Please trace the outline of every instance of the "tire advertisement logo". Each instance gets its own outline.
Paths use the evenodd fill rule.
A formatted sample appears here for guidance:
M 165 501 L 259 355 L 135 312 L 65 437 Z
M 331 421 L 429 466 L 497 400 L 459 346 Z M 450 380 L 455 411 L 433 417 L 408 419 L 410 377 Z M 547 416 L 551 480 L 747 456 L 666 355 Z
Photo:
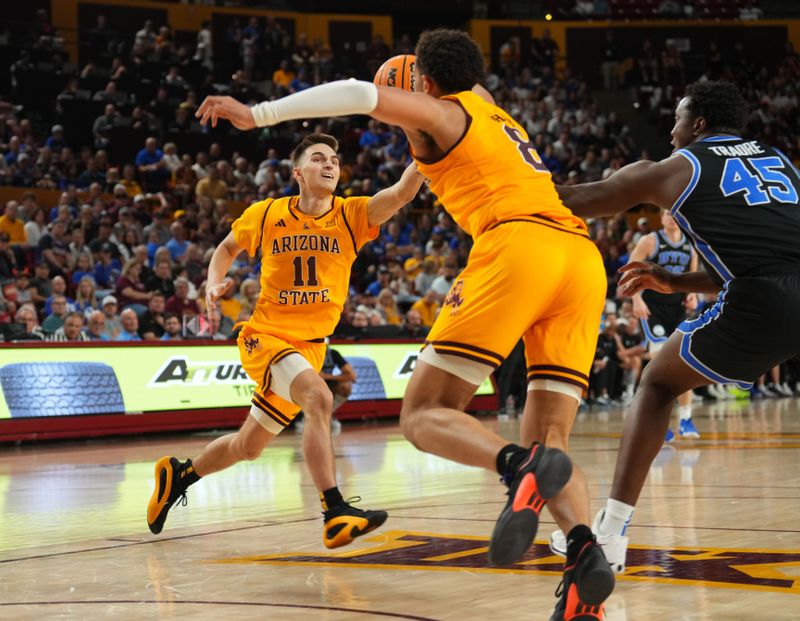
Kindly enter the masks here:
M 190 361 L 185 355 L 168 359 L 148 383 L 148 387 L 160 388 L 173 386 L 175 384 L 189 384 L 193 386 L 205 386 L 213 384 L 244 384 L 251 383 L 240 363 L 228 361 L 222 362 L 200 362 Z

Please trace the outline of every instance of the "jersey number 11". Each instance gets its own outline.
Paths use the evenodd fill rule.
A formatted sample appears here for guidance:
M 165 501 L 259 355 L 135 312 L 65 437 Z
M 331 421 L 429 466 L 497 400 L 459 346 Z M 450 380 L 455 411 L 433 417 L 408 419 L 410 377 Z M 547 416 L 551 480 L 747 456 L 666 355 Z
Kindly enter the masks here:
M 304 283 L 303 274 L 303 258 L 298 256 L 293 259 L 294 273 L 294 281 L 293 286 L 298 287 L 308 286 L 313 287 L 318 286 L 316 266 L 316 256 L 311 256 L 307 258 L 307 270 L 308 276 Z

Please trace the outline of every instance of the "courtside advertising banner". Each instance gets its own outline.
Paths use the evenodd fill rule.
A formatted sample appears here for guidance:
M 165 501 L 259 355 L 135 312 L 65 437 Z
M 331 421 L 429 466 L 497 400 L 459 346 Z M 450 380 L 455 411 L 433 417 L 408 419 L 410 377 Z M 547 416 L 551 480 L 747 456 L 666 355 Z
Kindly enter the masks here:
M 132 414 L 163 411 L 236 407 L 248 406 L 255 386 L 242 369 L 237 346 L 226 343 L 218 345 L 133 346 L 105 347 L 2 348 L 0 358 L 0 419 L 95 414 Z M 354 384 L 351 400 L 381 400 L 402 398 L 421 347 L 416 343 L 333 345 L 354 368 L 358 379 Z M 495 391 L 487 379 L 479 388 L 477 395 L 491 395 Z

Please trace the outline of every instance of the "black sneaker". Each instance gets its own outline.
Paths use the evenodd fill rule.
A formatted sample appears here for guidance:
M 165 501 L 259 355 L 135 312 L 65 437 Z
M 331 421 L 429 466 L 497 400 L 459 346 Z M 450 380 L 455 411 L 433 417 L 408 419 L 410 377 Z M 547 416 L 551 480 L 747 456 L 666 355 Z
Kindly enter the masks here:
M 615 581 L 614 574 L 602 550 L 593 537 L 582 549 L 575 564 L 565 568 L 562 581 L 556 591 L 556 596 L 561 598 L 557 604 L 550 621 L 596 621 L 605 619 L 604 602 L 613 592 Z
M 148 505 L 147 520 L 149 528 L 153 534 L 158 534 L 162 531 L 168 512 L 175 502 L 179 500 L 184 507 L 187 503 L 185 486 L 176 485 L 182 463 L 177 458 L 166 456 L 158 460 L 155 465 L 155 486 Z
M 328 548 L 336 548 L 350 544 L 356 538 L 377 529 L 385 522 L 388 516 L 387 511 L 377 510 L 364 510 L 351 506 L 349 502 L 358 502 L 361 498 L 355 497 L 347 500 L 345 504 L 339 505 L 323 512 L 324 519 L 323 538 L 324 545 Z
M 519 468 L 509 483 L 508 500 L 495 526 L 490 542 L 488 556 L 489 563 L 495 566 L 506 565 L 516 562 L 522 557 L 532 544 L 538 528 L 539 515 L 547 500 L 556 495 L 568 482 L 572 473 L 572 464 L 568 456 L 561 450 L 534 443 L 527 458 Z

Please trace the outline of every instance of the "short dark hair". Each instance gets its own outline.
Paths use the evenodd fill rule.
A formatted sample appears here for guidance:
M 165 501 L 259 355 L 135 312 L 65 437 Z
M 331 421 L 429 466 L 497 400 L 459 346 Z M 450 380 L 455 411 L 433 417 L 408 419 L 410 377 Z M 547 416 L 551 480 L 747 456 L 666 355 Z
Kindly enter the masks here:
M 484 78 L 484 60 L 482 51 L 475 41 L 465 32 L 457 30 L 440 28 L 423 32 L 420 37 L 415 50 L 417 67 L 420 73 L 429 76 L 445 94 L 471 90 L 475 84 L 480 83 Z
M 298 145 L 294 149 L 291 154 L 291 159 L 293 166 L 296 166 L 298 162 L 307 149 L 315 144 L 325 144 L 330 147 L 336 152 L 338 152 L 338 142 L 336 138 L 330 135 L 322 133 L 313 133 L 304 137 Z
M 744 129 L 747 119 L 748 107 L 739 89 L 733 83 L 722 81 L 706 81 L 702 82 L 695 82 L 687 87 L 685 95 L 688 99 L 687 107 L 695 118 L 700 117 L 706 118 L 707 130 L 732 130 L 738 133 Z

